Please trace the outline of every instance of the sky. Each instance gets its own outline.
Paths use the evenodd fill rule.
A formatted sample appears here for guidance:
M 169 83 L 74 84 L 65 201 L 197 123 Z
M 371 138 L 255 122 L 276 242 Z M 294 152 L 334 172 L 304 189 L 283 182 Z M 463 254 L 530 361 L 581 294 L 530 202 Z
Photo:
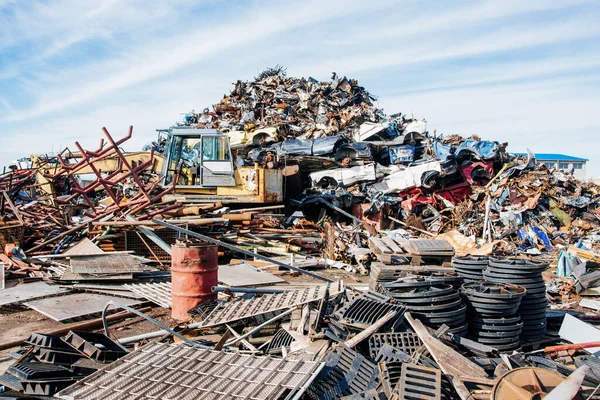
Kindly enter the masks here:
M 355 79 L 378 99 L 378 105 L 389 114 L 400 112 L 427 120 L 430 132 L 470 135 L 509 143 L 509 150 L 517 152 L 561 153 L 590 159 L 587 177 L 600 177 L 600 2 L 595 0 L 404 1 L 324 0 L 257 1 L 175 0 L 149 2 L 145 0 L 54 0 L 38 1 L 0 0 L 0 166 L 30 154 L 58 151 L 79 141 L 84 147 L 97 148 L 104 126 L 117 138 L 124 136 L 130 124 L 134 126 L 133 138 L 126 142 L 125 150 L 137 150 L 156 138 L 156 129 L 171 126 L 190 110 L 201 110 L 218 102 L 237 79 L 251 79 L 264 69 L 279 64 L 287 68 L 288 75 L 328 80 L 333 72 Z

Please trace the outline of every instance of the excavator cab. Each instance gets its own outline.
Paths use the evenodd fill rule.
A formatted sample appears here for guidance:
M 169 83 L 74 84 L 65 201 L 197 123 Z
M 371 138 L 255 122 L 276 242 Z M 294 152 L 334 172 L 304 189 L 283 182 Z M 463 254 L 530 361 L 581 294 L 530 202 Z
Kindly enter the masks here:
M 168 129 L 167 146 L 164 154 L 165 158 L 164 185 L 168 186 L 172 185 L 174 179 L 177 179 L 176 189 L 210 188 L 236 186 L 233 160 L 228 137 L 218 130 L 214 129 L 197 129 L 190 127 L 176 127 Z

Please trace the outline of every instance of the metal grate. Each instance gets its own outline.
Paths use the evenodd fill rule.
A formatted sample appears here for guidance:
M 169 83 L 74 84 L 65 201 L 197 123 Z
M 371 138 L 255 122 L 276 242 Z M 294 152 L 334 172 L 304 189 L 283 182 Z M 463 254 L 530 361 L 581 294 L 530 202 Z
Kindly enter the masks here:
M 339 322 L 348 326 L 359 329 L 365 329 L 389 312 L 393 310 L 398 311 L 398 316 L 393 320 L 399 320 L 405 309 L 402 305 L 387 303 L 391 298 L 378 293 L 369 291 L 358 296 L 348 302 L 334 314 L 339 318 Z
M 395 389 L 397 393 L 398 400 L 420 399 L 427 400 L 441 400 L 441 371 L 437 369 L 425 367 L 410 363 L 404 363 L 402 366 L 402 375 Z
M 365 357 L 346 347 L 342 346 L 333 349 L 324 359 L 326 365 L 308 390 L 307 395 L 310 399 L 328 400 L 338 399 L 342 396 L 362 393 L 371 389 L 376 389 L 379 384 L 379 375 L 377 365 L 367 360 Z
M 289 348 L 291 344 L 294 340 L 294 337 L 289 334 L 285 329 L 281 328 L 275 333 L 273 337 L 264 348 L 264 352 L 271 354 L 279 353 L 283 350 L 280 349 L 283 347 Z
M 161 261 L 170 261 L 170 255 L 157 245 L 142 234 L 136 230 L 125 231 L 125 249 L 129 251 L 134 251 L 134 254 L 140 255 L 150 259 L 155 259 L 154 254 Z M 160 229 L 154 229 L 152 232 L 169 245 L 175 243 L 179 233 L 169 228 L 162 228 Z
M 171 308 L 172 292 L 171 282 L 152 282 L 154 283 L 125 284 L 124 287 L 146 299 L 149 300 L 162 307 Z
M 416 333 L 410 332 L 401 332 L 399 333 L 374 333 L 369 339 L 369 349 L 371 358 L 376 359 L 379 351 L 386 343 L 410 355 L 412 355 L 423 343 Z
M 378 363 L 383 362 L 404 362 L 409 361 L 411 356 L 405 352 L 401 350 L 386 343 L 378 351 L 377 355 L 373 360 Z
M 202 322 L 201 327 L 215 326 L 239 320 L 272 312 L 288 309 L 295 306 L 321 300 L 325 295 L 329 284 L 329 296 L 335 296 L 345 290 L 342 280 L 328 284 L 315 286 L 299 290 L 289 291 L 282 293 L 265 295 L 247 300 L 242 300 L 225 303 L 220 303 L 211 313 L 206 316 Z M 194 313 L 195 308 L 188 312 Z
M 57 394 L 56 397 L 64 399 L 179 399 L 183 400 L 202 399 L 250 399 L 254 400 L 269 399 L 276 399 L 285 394 L 302 394 L 320 369 L 320 362 L 280 359 L 222 352 L 160 343 L 151 343 L 124 357 Z

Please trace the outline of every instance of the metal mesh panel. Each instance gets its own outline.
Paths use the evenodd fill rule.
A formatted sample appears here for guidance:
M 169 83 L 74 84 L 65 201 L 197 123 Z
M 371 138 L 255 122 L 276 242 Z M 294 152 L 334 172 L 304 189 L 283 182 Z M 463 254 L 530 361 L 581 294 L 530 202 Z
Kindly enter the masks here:
M 321 366 L 319 362 L 270 358 L 223 352 L 159 343 L 151 343 L 91 375 L 55 395 L 63 399 L 195 399 L 276 399 L 285 393 L 291 392 L 302 393 L 316 374 Z
M 157 256 L 160 261 L 170 261 L 170 255 L 137 230 L 125 231 L 125 248 L 129 251 L 134 251 L 134 254 L 146 257 L 150 259 L 154 259 L 154 257 L 148 249 L 149 246 L 153 253 Z M 174 244 L 178 236 L 178 232 L 165 228 L 163 229 L 156 229 L 152 231 L 168 244 Z

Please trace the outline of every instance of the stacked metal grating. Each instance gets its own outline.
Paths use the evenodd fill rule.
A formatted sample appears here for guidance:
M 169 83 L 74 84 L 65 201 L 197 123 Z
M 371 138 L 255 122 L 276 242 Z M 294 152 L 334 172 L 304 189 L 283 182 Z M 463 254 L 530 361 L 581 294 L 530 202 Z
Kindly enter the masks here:
M 463 284 L 461 290 L 468 308 L 469 322 L 469 338 L 478 342 L 497 349 L 502 352 L 515 350 L 520 347 L 520 336 L 523 324 L 518 312 L 522 299 L 526 293 L 525 288 L 511 284 L 499 284 L 488 282 L 470 282 Z
M 454 268 L 459 276 L 463 277 L 465 281 L 480 281 L 484 280 L 483 271 L 488 267 L 489 257 L 483 256 L 466 256 L 464 257 L 457 257 L 453 259 L 452 264 L 453 268 Z
M 434 328 L 438 328 L 444 324 L 450 327 L 449 332 L 460 335 L 466 335 L 468 328 L 466 313 L 467 309 L 461 298 L 460 294 L 452 285 L 437 281 L 433 281 L 422 279 L 416 279 L 409 281 L 404 281 L 382 284 L 382 291 L 387 295 L 391 297 L 397 302 L 405 306 L 411 313 L 425 324 Z
M 126 399 L 195 399 L 200 398 L 223 399 L 277 399 L 286 396 L 296 396 L 300 397 L 315 377 L 322 365 L 318 362 L 293 360 L 231 353 L 158 343 L 150 343 L 58 393 L 56 397 L 64 399 L 99 399 L 103 398 Z
M 540 262 L 522 258 L 513 258 L 499 259 L 491 258 L 488 267 L 484 272 L 484 279 L 490 282 L 515 284 L 523 287 L 528 291 L 522 300 L 518 311 L 523 322 L 523 327 L 520 337 L 522 342 L 527 342 L 539 340 L 545 337 L 546 329 L 546 312 L 547 306 L 546 291 L 546 287 L 541 273 L 548 268 L 548 263 Z

